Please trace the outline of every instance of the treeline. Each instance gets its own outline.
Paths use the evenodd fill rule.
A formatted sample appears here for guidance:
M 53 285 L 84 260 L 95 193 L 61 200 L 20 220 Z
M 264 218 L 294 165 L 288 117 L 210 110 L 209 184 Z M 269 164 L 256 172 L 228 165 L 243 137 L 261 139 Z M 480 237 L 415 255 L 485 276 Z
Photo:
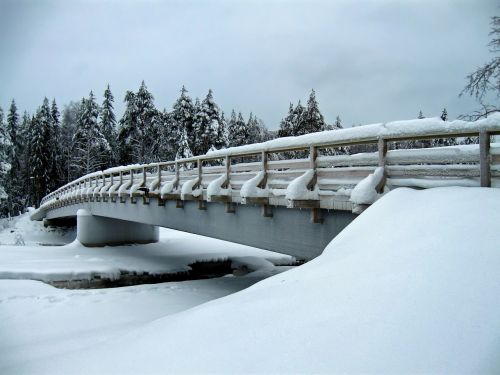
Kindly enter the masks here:
M 171 160 L 204 154 L 211 149 L 219 149 L 265 141 L 276 137 L 276 133 L 268 130 L 261 119 L 251 113 L 246 120 L 241 113 L 233 110 L 228 119 L 216 103 L 211 89 L 201 101 L 197 98 L 193 101 L 184 86 L 170 111 L 156 109 L 153 97 L 143 81 L 137 91 L 128 91 L 124 97 L 125 109 L 122 117 L 117 121 L 114 110 L 114 97 L 109 86 L 105 89 L 102 102 L 98 103 L 93 91 L 79 102 L 71 102 L 60 111 L 55 100 L 44 99 L 41 106 L 32 114 L 25 112 L 21 117 L 13 99 L 6 117 L 0 107 L 0 206 L 2 216 L 17 214 L 29 206 L 36 206 L 47 193 L 84 174 L 105 169 L 113 166 Z M 293 109 L 293 118 L 288 115 L 281 123 L 279 136 L 297 135 L 332 128 L 327 126 L 319 110 L 314 91 L 312 91 L 306 108 L 299 104 Z

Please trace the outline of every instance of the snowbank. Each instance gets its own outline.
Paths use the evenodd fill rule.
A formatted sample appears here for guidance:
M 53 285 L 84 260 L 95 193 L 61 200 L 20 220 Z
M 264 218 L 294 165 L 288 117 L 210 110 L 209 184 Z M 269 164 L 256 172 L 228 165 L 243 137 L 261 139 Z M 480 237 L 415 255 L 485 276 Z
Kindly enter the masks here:
M 384 167 L 377 167 L 374 172 L 366 177 L 357 184 L 354 188 L 351 193 L 350 200 L 354 203 L 360 205 L 367 205 L 372 204 L 383 195 L 377 192 L 376 189 L 381 183 L 384 177 Z
M 500 190 L 484 188 L 439 188 L 420 191 L 403 188 L 388 193 L 369 208 L 330 243 L 323 255 L 301 267 L 265 280 L 241 292 L 144 325 L 118 338 L 67 354 L 61 354 L 33 363 L 31 368 L 43 373 L 64 373 L 78 371 L 89 373 L 168 373 L 191 372 L 240 373 L 397 372 L 462 372 L 500 372 L 498 345 L 500 341 L 500 230 Z

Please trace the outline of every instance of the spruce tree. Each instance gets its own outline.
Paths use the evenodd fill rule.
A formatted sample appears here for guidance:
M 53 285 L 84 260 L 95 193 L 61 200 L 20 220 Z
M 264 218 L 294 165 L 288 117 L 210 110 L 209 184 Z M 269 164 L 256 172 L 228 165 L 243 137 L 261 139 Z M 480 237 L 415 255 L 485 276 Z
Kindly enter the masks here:
M 448 114 L 446 108 L 444 108 L 440 117 L 442 120 L 443 121 L 447 121 L 448 117 Z
M 305 121 L 304 120 L 304 115 L 305 109 L 302 105 L 300 100 L 299 100 L 297 105 L 294 109 L 293 111 L 292 124 L 292 134 L 290 135 L 296 136 L 300 135 L 307 134 L 307 130 Z
M 47 98 L 45 98 L 42 106 L 38 108 L 36 114 L 31 123 L 30 139 L 31 143 L 30 164 L 31 172 L 33 201 L 37 206 L 41 200 L 49 191 L 51 167 L 52 168 L 50 147 L 51 145 L 51 130 L 52 118 L 49 103 Z
M 260 123 L 258 118 L 251 113 L 250 114 L 249 119 L 247 125 L 248 137 L 246 141 L 246 144 L 250 144 L 257 143 L 261 141 L 261 128 Z
M 147 163 L 156 159 L 159 146 L 159 136 L 161 132 L 161 119 L 158 118 L 159 114 L 154 105 L 154 99 L 152 94 L 148 90 L 143 80 L 137 94 L 129 91 L 125 95 L 126 108 L 125 112 L 120 122 L 120 126 L 118 138 L 120 153 L 120 162 L 124 164 L 133 163 Z
M 319 109 L 319 106 L 315 96 L 315 92 L 313 88 L 310 95 L 308 100 L 307 107 L 303 114 L 303 134 L 307 134 L 309 133 L 323 131 L 326 127 L 325 123 L 324 118 Z
M 247 125 L 244 120 L 241 112 L 239 112 L 237 117 L 233 110 L 231 117 L 229 128 L 230 140 L 230 146 L 233 147 L 242 145 L 247 144 L 247 140 L 249 135 Z
M 176 154 L 175 158 L 176 160 L 180 159 L 189 158 L 193 156 L 193 154 L 189 146 L 187 132 L 186 128 L 182 126 L 178 128 L 178 135 L 177 137 L 178 141 L 178 145 Z
M 110 149 L 110 152 L 103 155 L 103 168 L 109 168 L 115 166 L 118 157 L 117 140 L 116 120 L 113 107 L 114 97 L 108 84 L 106 89 L 104 92 L 104 99 L 101 107 L 99 127 L 101 132 L 109 145 Z
M 420 119 L 424 119 L 425 117 L 422 112 L 421 110 L 420 110 L 417 118 Z
M 2 211 L 4 215 L 8 213 L 8 200 L 7 202 L 8 194 L 7 196 L 5 185 L 7 173 L 9 172 L 10 166 L 8 162 L 8 143 L 7 132 L 6 127 L 4 121 L 4 113 L 2 108 L 0 106 L 0 203 Z
M 71 102 L 65 106 L 62 112 L 61 129 L 61 145 L 60 164 L 61 176 L 64 183 L 68 183 L 75 178 L 80 177 L 71 169 L 73 153 L 73 137 L 76 131 L 81 109 L 81 104 L 76 102 Z
M 53 99 L 50 111 L 51 115 L 50 120 L 51 124 L 50 129 L 50 162 L 51 163 L 49 179 L 49 189 L 51 192 L 64 184 L 64 178 L 61 160 L 62 158 L 61 133 L 60 114 L 55 99 Z
M 92 91 L 91 91 L 88 99 L 83 98 L 81 103 L 79 116 L 76 131 L 73 140 L 73 146 L 72 169 L 79 175 L 83 175 L 100 170 L 102 168 L 104 157 L 109 151 L 109 145 L 99 128 L 98 121 L 99 109 Z
M 278 137 L 285 137 L 292 136 L 293 134 L 293 128 L 294 112 L 294 108 L 292 103 L 290 103 L 289 107 L 289 111 L 286 117 L 282 119 L 280 123 L 280 127 L 278 133 Z
M 203 155 L 209 150 L 214 147 L 220 147 L 223 140 L 221 137 L 222 132 L 221 129 L 223 125 L 221 121 L 220 110 L 213 98 L 212 90 L 209 90 L 208 94 L 202 102 L 199 110 L 196 114 L 194 124 L 193 123 L 195 137 L 194 150 L 195 155 Z
M 9 210 L 11 215 L 19 214 L 23 209 L 24 204 L 22 170 L 22 164 L 23 144 L 19 129 L 19 116 L 17 112 L 17 107 L 14 100 L 12 100 L 7 119 L 8 150 L 7 161 L 10 165 L 10 169 L 7 175 L 7 180 L 5 184 L 9 202 Z
M 170 142 L 175 145 L 178 140 L 177 136 L 183 132 L 179 128 L 183 127 L 185 129 L 190 148 L 193 147 L 193 126 L 195 109 L 191 98 L 187 95 L 188 91 L 183 85 L 182 87 L 180 96 L 173 105 L 173 110 L 171 114 L 171 121 L 169 129 L 170 133 Z

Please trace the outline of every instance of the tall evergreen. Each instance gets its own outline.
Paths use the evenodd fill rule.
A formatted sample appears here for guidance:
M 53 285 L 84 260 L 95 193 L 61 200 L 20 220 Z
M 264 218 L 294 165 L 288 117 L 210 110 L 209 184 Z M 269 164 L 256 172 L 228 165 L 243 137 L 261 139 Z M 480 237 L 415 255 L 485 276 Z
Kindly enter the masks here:
M 315 96 L 315 92 L 313 88 L 310 94 L 308 101 L 307 106 L 303 114 L 303 124 L 304 134 L 322 131 L 326 129 L 324 118 L 319 109 L 319 106 Z
M 118 140 L 120 151 L 120 163 L 126 164 L 131 163 L 145 163 L 153 161 L 157 158 L 157 151 L 159 147 L 159 137 L 161 134 L 161 127 L 162 123 L 159 114 L 154 105 L 154 99 L 152 94 L 148 90 L 143 80 L 137 94 L 129 91 L 125 95 L 126 108 L 125 112 L 120 122 L 120 126 Z
M 220 111 L 213 98 L 212 90 L 209 90 L 208 94 L 202 102 L 199 110 L 196 114 L 194 124 L 193 123 L 195 137 L 194 150 L 195 155 L 202 155 L 212 148 L 220 148 L 223 144 L 224 140 L 221 136 L 223 133 L 222 129 L 224 125 L 221 120 Z
M 71 167 L 72 163 L 73 149 L 73 137 L 76 131 L 81 109 L 81 103 L 71 101 L 68 105 L 66 105 L 62 111 L 61 130 L 61 141 L 60 139 L 61 146 L 60 163 L 61 177 L 64 183 L 68 183 L 75 178 L 79 177 Z
M 171 114 L 171 121 L 169 129 L 170 133 L 170 142 L 176 146 L 178 140 L 177 136 L 183 133 L 180 128 L 185 128 L 187 137 L 190 148 L 194 146 L 193 126 L 195 110 L 192 100 L 187 94 L 188 92 L 186 88 L 182 86 L 180 97 L 176 101 L 173 106 L 173 110 Z
M 50 110 L 51 116 L 50 118 L 51 122 L 50 131 L 51 131 L 50 138 L 50 144 L 49 148 L 50 152 L 50 161 L 51 165 L 49 179 L 49 190 L 54 190 L 63 185 L 65 181 L 64 180 L 63 171 L 61 167 L 62 152 L 61 139 L 61 135 L 60 114 L 55 99 L 53 99 Z
M 2 211 L 8 210 L 8 205 L 5 205 L 8 197 L 6 191 L 5 184 L 5 180 L 10 167 L 9 163 L 7 161 L 8 141 L 6 128 L 4 122 L 4 113 L 2 108 L 0 106 L 0 200 L 2 207 Z
M 241 112 L 239 112 L 237 118 L 234 109 L 231 114 L 231 118 L 228 126 L 229 140 L 229 144 L 231 147 L 240 146 L 246 144 L 249 135 L 248 132 L 247 125 L 244 120 Z
M 76 131 L 73 140 L 73 145 L 72 168 L 77 175 L 82 175 L 102 169 L 104 157 L 109 151 L 109 145 L 99 128 L 98 121 L 99 109 L 92 91 L 91 91 L 88 99 L 83 98 L 81 103 L 79 116 Z
M 424 113 L 420 110 L 417 118 L 419 119 L 423 119 L 426 117 L 422 114 Z
M 114 97 L 108 84 L 106 89 L 104 92 L 104 99 L 101 107 L 99 127 L 101 132 L 109 145 L 109 152 L 103 155 L 103 168 L 109 168 L 113 166 L 117 163 L 118 156 L 117 139 L 116 120 L 113 107 Z
M 5 184 L 8 197 L 8 207 L 11 215 L 17 214 L 21 212 L 24 204 L 24 196 L 23 192 L 24 184 L 22 177 L 22 169 L 23 143 L 20 131 L 19 116 L 17 112 L 17 107 L 14 100 L 12 100 L 7 119 L 7 134 L 8 138 L 7 161 L 10 166 L 10 170 L 7 174 L 7 180 Z
M 292 136 L 293 134 L 294 109 L 293 105 L 294 104 L 290 103 L 288 113 L 286 117 L 282 119 L 280 123 L 280 127 L 278 133 L 278 137 L 283 137 Z
M 258 118 L 251 113 L 250 114 L 249 119 L 247 124 L 248 138 L 246 143 L 251 144 L 261 142 L 262 138 L 262 134 L 261 124 Z
M 193 154 L 189 146 L 187 132 L 186 128 L 181 126 L 177 128 L 178 134 L 177 138 L 178 140 L 178 145 L 176 154 L 175 158 L 176 160 L 185 158 L 189 158 L 193 156 Z
M 440 117 L 442 119 L 440 120 L 447 121 L 448 117 L 448 114 L 446 108 L 444 108 Z
M 305 109 L 302 105 L 300 100 L 299 100 L 297 105 L 294 109 L 293 111 L 292 124 L 292 135 L 295 136 L 306 134 L 307 134 L 306 122 L 304 120 L 304 115 Z
M 30 139 L 31 143 L 30 164 L 31 172 L 33 201 L 37 206 L 41 199 L 49 192 L 50 176 L 52 164 L 51 161 L 51 154 L 49 150 L 51 143 L 50 137 L 52 132 L 51 131 L 52 118 L 48 99 L 45 98 L 41 107 L 39 107 L 31 123 Z

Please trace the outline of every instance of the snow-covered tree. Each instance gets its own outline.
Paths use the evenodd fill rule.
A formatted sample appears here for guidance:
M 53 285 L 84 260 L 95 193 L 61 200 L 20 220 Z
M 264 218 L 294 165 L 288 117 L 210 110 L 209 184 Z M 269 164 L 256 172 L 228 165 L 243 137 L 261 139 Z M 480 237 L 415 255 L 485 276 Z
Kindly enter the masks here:
M 178 159 L 189 158 L 193 156 L 193 154 L 189 146 L 187 131 L 185 127 L 180 126 L 179 128 L 178 126 L 178 143 L 177 152 L 175 157 L 176 161 Z
M 240 146 L 248 143 L 248 139 L 249 137 L 247 125 L 244 120 L 241 112 L 239 112 L 237 118 L 234 109 L 231 114 L 231 117 L 228 125 L 229 143 L 230 147 Z
M 278 137 L 283 137 L 292 136 L 293 134 L 294 109 L 293 105 L 294 104 L 290 103 L 288 113 L 286 117 L 282 119 L 280 123 L 280 127 L 278 133 Z
M 64 184 L 64 179 L 62 165 L 61 161 L 62 157 L 61 136 L 60 114 L 55 99 L 53 99 L 50 110 L 51 115 L 50 120 L 51 124 L 50 129 L 50 144 L 49 148 L 50 152 L 50 162 L 51 164 L 49 178 L 49 189 L 51 192 Z
M 446 108 L 444 108 L 440 117 L 443 121 L 447 121 L 448 117 L 448 114 Z
M 326 127 L 325 123 L 324 118 L 319 109 L 319 106 L 315 96 L 315 92 L 313 88 L 310 94 L 307 105 L 303 114 L 302 118 L 303 126 L 302 126 L 304 134 L 315 132 L 323 131 Z
M 75 178 L 80 177 L 71 169 L 73 150 L 73 137 L 76 131 L 81 109 L 81 103 L 73 102 L 73 101 L 66 105 L 62 111 L 61 130 L 61 147 L 60 164 L 61 176 L 64 183 L 68 183 Z
M 208 94 L 202 102 L 199 110 L 196 114 L 193 126 L 194 130 L 195 139 L 193 152 L 197 155 L 203 155 L 212 147 L 221 147 L 224 141 L 221 136 L 222 132 L 221 129 L 224 126 L 221 120 L 220 111 L 213 98 L 212 90 L 209 90 Z
M 424 113 L 420 110 L 417 118 L 419 119 L 423 119 L 426 117 L 422 114 Z
M 40 201 L 49 191 L 51 167 L 51 154 L 50 150 L 51 142 L 50 138 L 51 134 L 52 117 L 48 99 L 45 98 L 42 106 L 38 108 L 35 116 L 31 122 L 31 126 L 30 137 L 31 141 L 30 162 L 32 185 L 32 192 L 34 204 L 38 205 Z
M 125 112 L 120 122 L 120 127 L 118 136 L 118 140 L 120 152 L 120 163 L 124 164 L 133 163 L 146 163 L 157 159 L 157 152 L 159 145 L 159 136 L 161 132 L 161 127 L 162 121 L 158 118 L 159 112 L 155 109 L 153 96 L 148 90 L 143 80 L 137 94 L 129 91 L 125 95 L 126 108 Z
M 23 145 L 24 143 L 20 131 L 19 116 L 17 112 L 17 107 L 14 100 L 12 100 L 7 119 L 7 134 L 8 138 L 7 157 L 7 162 L 10 166 L 10 170 L 8 171 L 5 186 L 8 197 L 8 208 L 11 215 L 15 215 L 20 213 L 23 210 L 25 197 L 24 196 L 24 183 L 22 174 L 23 158 Z
M 178 128 L 185 128 L 190 148 L 194 146 L 193 126 L 195 110 L 192 100 L 187 94 L 188 92 L 186 88 L 182 86 L 180 97 L 176 101 L 173 106 L 173 109 L 171 113 L 171 120 L 169 128 L 170 135 L 169 139 L 171 143 L 175 145 L 180 140 L 176 137 L 183 132 Z
M 103 156 L 109 152 L 109 145 L 106 139 L 100 130 L 98 123 L 99 108 L 91 91 L 88 99 L 83 98 L 80 107 L 80 111 L 75 134 L 73 140 L 72 169 L 79 175 L 87 174 L 101 169 L 104 160 Z
M 117 139 L 116 120 L 113 107 L 114 97 L 108 84 L 106 89 L 104 92 L 104 99 L 101 107 L 99 124 L 100 130 L 110 147 L 110 152 L 104 155 L 103 168 L 109 168 L 115 165 L 117 161 L 118 152 L 117 145 Z

